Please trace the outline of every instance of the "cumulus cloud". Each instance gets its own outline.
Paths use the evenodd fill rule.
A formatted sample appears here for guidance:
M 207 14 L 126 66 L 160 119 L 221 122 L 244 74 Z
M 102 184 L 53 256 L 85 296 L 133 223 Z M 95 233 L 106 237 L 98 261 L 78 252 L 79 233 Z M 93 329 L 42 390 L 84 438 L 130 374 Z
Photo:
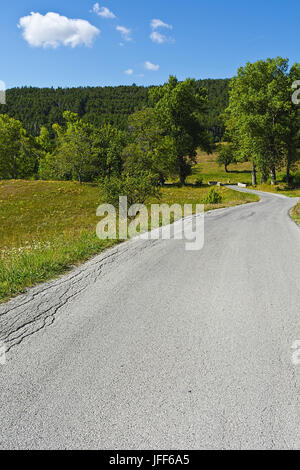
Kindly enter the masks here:
M 130 68 L 130 69 L 124 71 L 124 73 L 128 75 L 132 75 L 134 71 L 132 71 L 134 70 Z
M 160 67 L 159 65 L 156 65 L 150 62 L 151 61 L 146 61 L 144 64 L 144 65 L 147 70 L 154 71 L 158 71 Z
M 175 41 L 170 37 L 167 37 L 167 36 L 157 31 L 157 29 L 162 28 L 169 29 L 173 29 L 173 26 L 163 22 L 162 20 L 158 19 L 153 19 L 150 24 L 152 31 L 151 35 L 150 33 L 150 38 L 154 43 L 161 44 L 168 42 L 171 43 Z
M 118 31 L 121 33 L 123 40 L 127 41 L 131 41 L 132 40 L 131 33 L 131 29 L 127 28 L 123 26 L 117 26 L 116 29 Z
M 156 31 L 153 31 L 150 35 L 151 41 L 158 44 L 162 44 L 166 42 L 170 41 L 170 38 L 168 38 L 164 35 Z
M 159 19 L 153 19 L 151 22 L 151 28 L 154 30 L 160 28 L 174 29 L 173 28 L 173 26 L 166 23 Z
M 106 19 L 112 19 L 116 18 L 116 15 L 110 10 L 106 7 L 100 7 L 99 3 L 95 3 L 93 7 L 93 12 L 97 14 L 99 16 Z
M 80 45 L 91 46 L 95 38 L 100 32 L 100 30 L 85 20 L 79 19 L 70 19 L 53 12 L 49 12 L 43 16 L 39 13 L 31 12 L 31 15 L 20 18 L 18 26 L 22 31 L 24 39 L 33 47 L 50 47 L 55 48 L 61 45 L 75 47 Z

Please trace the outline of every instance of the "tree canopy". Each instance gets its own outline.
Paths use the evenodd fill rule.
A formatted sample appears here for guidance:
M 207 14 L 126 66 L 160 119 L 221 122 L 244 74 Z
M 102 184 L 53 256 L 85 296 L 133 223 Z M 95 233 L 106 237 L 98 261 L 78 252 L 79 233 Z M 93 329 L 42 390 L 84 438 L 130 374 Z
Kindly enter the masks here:
M 149 106 L 149 92 L 153 87 L 133 86 L 101 87 L 55 88 L 41 88 L 27 87 L 10 89 L 6 91 L 6 105 L 0 106 L 0 112 L 21 121 L 26 131 L 34 136 L 40 135 L 41 126 L 46 126 L 52 134 L 52 125 L 56 123 L 64 125 L 63 112 L 68 111 L 74 112 L 85 121 L 98 127 L 108 124 L 123 130 L 127 130 L 128 116 L 139 110 Z M 228 88 L 229 80 L 225 79 L 201 80 L 197 81 L 200 86 L 206 89 L 208 97 L 208 113 L 205 124 L 218 140 L 223 136 L 224 128 L 220 115 L 225 109 L 228 103 Z
M 229 105 L 225 113 L 225 120 L 227 131 L 227 137 L 231 140 L 237 160 L 250 160 L 253 164 L 253 183 L 256 184 L 256 165 L 261 170 L 264 181 L 268 170 L 270 171 L 272 184 L 276 183 L 276 169 L 281 167 L 285 161 L 289 166 L 297 157 L 297 148 L 299 148 L 299 135 L 296 123 L 299 115 L 299 110 L 292 102 L 292 84 L 295 79 L 300 76 L 300 68 L 296 63 L 290 70 L 288 60 L 279 57 L 274 59 L 261 60 L 254 63 L 249 63 L 239 69 L 237 76 L 233 78 L 230 84 L 230 90 Z

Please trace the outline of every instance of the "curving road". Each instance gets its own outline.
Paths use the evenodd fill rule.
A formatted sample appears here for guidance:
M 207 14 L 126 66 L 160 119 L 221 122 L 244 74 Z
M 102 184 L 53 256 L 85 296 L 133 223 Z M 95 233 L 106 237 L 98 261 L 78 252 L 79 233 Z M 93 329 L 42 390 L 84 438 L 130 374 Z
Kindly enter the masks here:
M 300 230 L 288 216 L 289 209 L 295 205 L 295 200 L 260 192 L 261 202 L 208 213 L 205 217 L 205 243 L 202 251 L 186 252 L 183 241 L 165 240 L 127 242 L 102 254 L 58 280 L 34 288 L 27 293 L 0 307 L 0 337 L 9 349 L 6 365 L 0 365 L 0 449 L 75 449 L 263 449 L 300 448 L 300 367 L 292 363 L 292 344 L 300 338 Z

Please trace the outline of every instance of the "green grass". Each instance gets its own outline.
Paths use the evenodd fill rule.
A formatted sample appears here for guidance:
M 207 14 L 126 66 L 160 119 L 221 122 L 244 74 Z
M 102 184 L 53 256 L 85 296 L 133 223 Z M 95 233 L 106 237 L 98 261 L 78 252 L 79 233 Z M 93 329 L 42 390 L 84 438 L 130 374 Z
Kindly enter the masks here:
M 199 151 L 197 157 L 197 163 L 193 168 L 192 175 L 188 177 L 187 182 L 194 183 L 199 178 L 203 178 L 203 182 L 205 185 L 209 181 L 217 181 L 226 184 L 236 184 L 239 182 L 246 183 L 250 185 L 252 184 L 252 167 L 250 162 L 234 164 L 229 165 L 228 168 L 229 172 L 227 174 L 223 166 L 219 166 L 216 161 L 217 153 L 209 155 L 203 152 Z M 273 190 L 283 189 L 286 185 L 282 183 L 285 175 L 285 171 L 284 167 L 281 171 L 277 172 L 278 185 Z M 268 190 L 273 191 L 270 183 L 262 186 L 257 186 L 256 189 Z M 300 171 L 300 163 L 295 171 Z M 294 191 L 289 190 L 287 193 L 294 194 Z M 260 174 L 258 172 L 258 182 L 260 178 Z
M 28 287 L 53 278 L 65 272 L 73 266 L 84 261 L 118 242 L 118 240 L 103 241 L 98 239 L 95 233 L 96 226 L 100 219 L 96 217 L 96 209 L 101 203 L 98 186 L 91 184 L 80 185 L 75 182 L 11 181 L 0 181 L 0 300 L 5 300 L 23 291 Z M 211 180 L 227 183 L 245 182 L 251 185 L 251 165 L 246 163 L 229 166 L 229 174 L 216 163 L 216 154 L 208 155 L 199 151 L 197 165 L 194 166 L 192 174 L 187 180 L 187 186 L 180 188 L 175 185 L 163 187 L 161 201 L 153 200 L 148 203 L 183 204 L 202 204 L 211 188 L 206 184 Z M 205 204 L 205 211 L 258 201 L 258 197 L 252 194 L 236 192 L 224 187 L 216 189 L 222 196 L 222 202 L 218 204 Z M 292 197 L 300 197 L 300 189 L 289 189 L 283 181 L 284 171 L 278 173 L 278 185 L 272 187 L 270 184 L 258 185 L 255 189 L 283 194 Z M 290 213 L 300 225 L 300 202 Z M 200 178 L 204 181 L 202 187 L 195 187 L 194 183 Z
M 193 183 L 199 178 L 203 178 L 203 183 L 206 184 L 210 181 L 215 181 L 220 182 L 224 184 L 234 184 L 240 182 L 251 183 L 251 164 L 248 162 L 236 165 L 228 165 L 229 173 L 226 173 L 224 167 L 219 166 L 216 161 L 217 154 L 215 153 L 208 155 L 203 152 L 198 152 L 197 159 L 198 163 L 193 169 L 192 175 L 188 177 L 187 182 Z
M 217 181 L 226 184 L 237 184 L 238 182 L 247 183 L 250 189 L 254 189 L 267 192 L 274 192 L 285 195 L 289 197 L 300 197 L 300 188 L 290 189 L 284 181 L 285 171 L 284 167 L 281 171 L 277 172 L 277 185 L 273 186 L 269 182 L 265 184 L 260 184 L 255 187 L 251 187 L 252 183 L 251 164 L 248 162 L 229 165 L 228 169 L 230 173 L 226 173 L 224 167 L 219 167 L 216 161 L 217 156 L 216 152 L 210 155 L 199 151 L 197 159 L 198 163 L 194 166 L 192 174 L 187 181 L 191 183 L 195 182 L 198 178 L 202 178 L 205 185 L 209 181 Z M 300 226 L 300 201 L 291 212 L 291 215 Z M 295 173 L 299 174 L 300 170 L 300 164 L 298 164 L 295 169 Z M 258 172 L 258 182 L 260 179 L 260 175 Z
M 22 292 L 27 287 L 54 277 L 64 272 L 71 266 L 112 245 L 115 242 L 99 240 L 95 235 L 95 228 L 98 220 L 95 214 L 99 202 L 98 187 L 90 185 L 80 185 L 74 182 L 58 182 L 24 181 L 0 181 L 0 299 L 4 300 L 13 295 Z
M 23 291 L 28 287 L 55 277 L 66 271 L 71 267 L 85 260 L 118 242 L 113 240 L 105 241 L 98 239 L 95 233 L 96 226 L 100 219 L 96 215 L 96 209 L 101 202 L 98 187 L 91 184 L 80 185 L 75 182 L 11 181 L 0 181 L 0 297 L 2 301 Z M 189 186 L 181 188 L 171 186 L 163 188 L 160 203 L 172 204 L 177 203 L 181 205 L 202 203 L 210 188 L 206 187 L 200 188 Z M 259 200 L 255 195 L 234 192 L 226 188 L 219 189 L 223 201 L 219 204 L 205 206 L 205 211 Z M 157 199 L 149 202 L 158 203 Z

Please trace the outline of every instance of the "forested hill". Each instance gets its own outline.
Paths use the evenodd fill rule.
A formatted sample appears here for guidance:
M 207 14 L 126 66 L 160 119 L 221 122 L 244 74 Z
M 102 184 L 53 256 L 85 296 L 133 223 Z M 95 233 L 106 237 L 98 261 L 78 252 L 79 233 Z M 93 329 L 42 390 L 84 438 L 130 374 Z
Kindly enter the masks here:
M 21 121 L 28 132 L 35 136 L 39 134 L 42 125 L 46 125 L 50 128 L 54 122 L 63 123 L 62 114 L 67 110 L 78 113 L 81 118 L 97 125 L 108 122 L 120 128 L 126 128 L 128 115 L 143 107 L 148 105 L 148 88 L 134 85 L 131 86 L 101 87 L 57 88 L 36 88 L 30 87 L 14 88 L 7 91 L 7 104 L 0 107 L 0 112 L 8 115 Z M 219 116 L 227 106 L 228 98 L 228 86 L 229 80 L 225 79 L 214 80 L 209 78 L 198 82 L 208 90 L 209 106 L 209 115 L 206 121 L 207 127 L 213 131 L 214 135 L 221 136 L 223 131 Z

